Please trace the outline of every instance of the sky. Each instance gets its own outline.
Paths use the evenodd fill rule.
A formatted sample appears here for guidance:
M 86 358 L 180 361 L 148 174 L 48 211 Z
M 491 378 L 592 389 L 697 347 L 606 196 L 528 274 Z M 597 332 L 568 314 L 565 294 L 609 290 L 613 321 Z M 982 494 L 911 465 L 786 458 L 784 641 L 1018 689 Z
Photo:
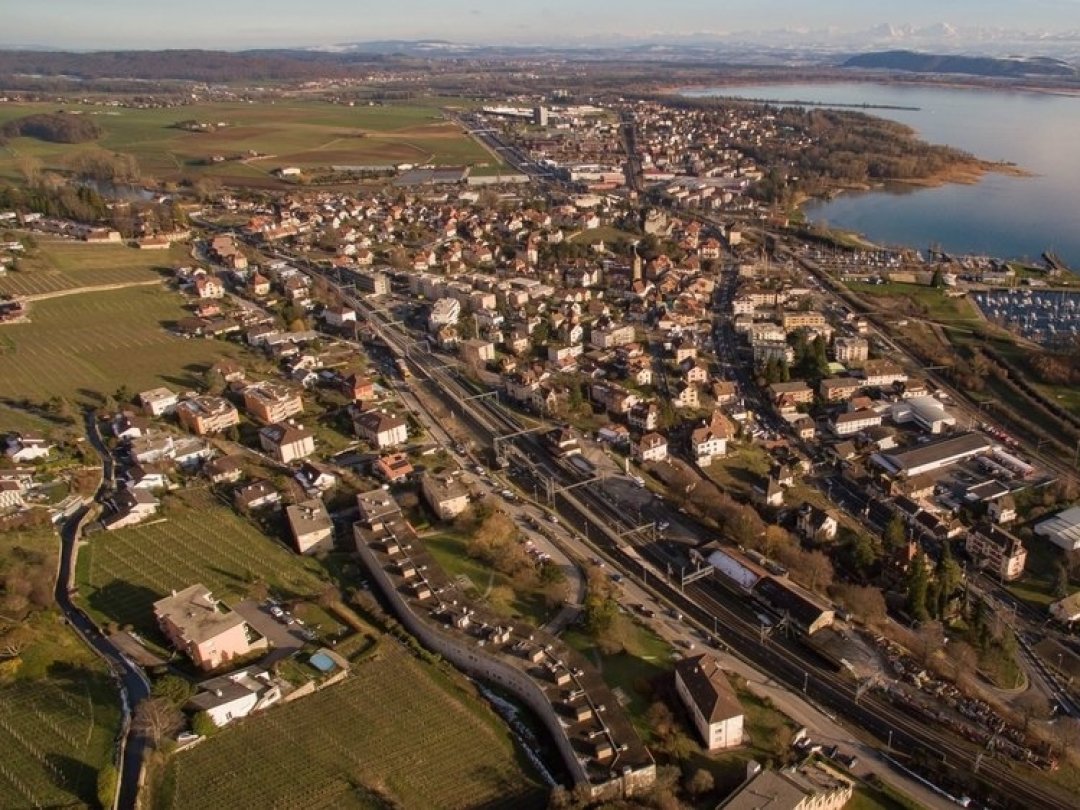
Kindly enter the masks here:
M 221 49 L 319 45 L 387 39 L 439 39 L 478 44 L 551 44 L 609 37 L 647 38 L 699 33 L 834 28 L 852 32 L 884 23 L 924 26 L 945 22 L 960 26 L 976 25 L 1028 31 L 1041 30 L 1056 32 L 1080 29 L 1080 0 L 870 0 L 528 0 L 235 0 L 180 0 L 166 3 L 142 0 L 3 0 L 0 46 L 45 46 L 78 49 L 197 47 Z

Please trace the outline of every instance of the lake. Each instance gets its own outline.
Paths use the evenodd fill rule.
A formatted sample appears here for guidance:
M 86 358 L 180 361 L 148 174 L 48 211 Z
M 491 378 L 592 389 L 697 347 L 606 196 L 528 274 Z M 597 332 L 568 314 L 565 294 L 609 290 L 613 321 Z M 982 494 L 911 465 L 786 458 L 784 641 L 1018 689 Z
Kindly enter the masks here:
M 886 190 L 843 194 L 830 201 L 815 201 L 804 206 L 809 219 L 862 233 L 880 243 L 926 248 L 936 243 L 949 252 L 986 254 L 1003 258 L 1038 258 L 1045 249 L 1054 251 L 1075 271 L 1080 267 L 1080 97 L 1029 92 L 847 82 L 755 85 L 684 91 L 685 96 L 724 96 L 785 101 L 881 105 L 916 109 L 873 109 L 859 110 L 910 125 L 925 140 L 962 149 L 986 160 L 1013 162 L 1035 176 L 1019 177 L 990 173 L 973 185 L 951 184 L 935 188 L 893 187 Z

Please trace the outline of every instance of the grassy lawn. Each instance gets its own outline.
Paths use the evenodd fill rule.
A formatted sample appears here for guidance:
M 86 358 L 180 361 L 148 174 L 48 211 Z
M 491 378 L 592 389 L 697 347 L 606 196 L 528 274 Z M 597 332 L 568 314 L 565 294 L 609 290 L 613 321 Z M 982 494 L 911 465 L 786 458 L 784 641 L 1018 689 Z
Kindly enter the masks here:
M 1006 585 L 1007 590 L 1017 598 L 1038 609 L 1044 609 L 1051 603 L 1058 600 L 1053 594 L 1055 570 L 1058 561 L 1062 559 L 1062 553 L 1044 538 L 1035 537 L 1025 543 L 1028 553 L 1024 574 L 1021 578 Z
M 99 245 L 60 240 L 40 240 L 37 248 L 21 259 L 19 269 L 0 277 L 0 293 L 23 296 L 54 292 L 82 287 L 158 280 L 166 270 L 189 259 L 188 249 L 182 245 L 175 245 L 168 251 L 143 251 L 123 245 Z
M 189 750 L 172 756 L 158 791 L 156 807 L 191 810 L 233 807 L 318 808 L 364 808 L 403 807 L 456 808 L 510 806 L 523 808 L 544 807 L 546 793 L 526 766 L 502 723 L 454 679 L 414 659 L 393 642 L 383 642 L 376 653 L 355 666 L 350 679 L 317 694 L 255 716 Z
M 239 356 L 243 350 L 234 344 L 200 339 L 185 340 L 166 331 L 166 325 L 186 315 L 180 295 L 154 287 L 139 287 L 131 289 L 81 294 L 32 304 L 29 323 L 11 324 L 0 328 L 0 389 L 7 395 L 45 401 L 54 396 L 93 402 L 95 393 L 111 393 L 123 384 L 133 391 L 161 385 L 184 388 L 200 384 L 202 371 L 218 359 Z
M 887 283 L 879 285 L 859 282 L 852 282 L 847 285 L 852 292 L 875 301 L 890 313 L 903 314 L 926 317 L 938 321 L 957 321 L 978 322 L 978 318 L 974 306 L 965 298 L 951 298 L 946 296 L 943 290 L 922 285 L 906 283 Z
M 259 579 L 286 598 L 318 594 L 322 570 L 314 560 L 299 557 L 261 533 L 203 489 L 189 489 L 168 498 L 162 520 L 95 535 L 80 552 L 77 576 L 82 604 L 98 623 L 130 624 L 142 633 L 157 634 L 151 604 L 171 592 L 200 582 L 228 604 L 243 600 L 251 583 Z
M 547 605 L 544 595 L 539 588 L 525 588 L 510 578 L 494 570 L 481 561 L 470 557 L 467 552 L 468 538 L 451 532 L 422 537 L 422 542 L 442 570 L 451 578 L 463 576 L 468 578 L 477 597 L 483 599 L 497 614 L 515 619 L 522 619 L 538 627 L 544 624 L 555 612 Z
M 921 806 L 913 800 L 897 792 L 886 785 L 874 786 L 863 784 L 855 788 L 852 798 L 845 806 L 845 810 L 917 810 Z
M 604 654 L 599 651 L 593 638 L 581 630 L 573 629 L 565 631 L 562 637 L 564 641 L 591 659 L 597 666 L 608 686 L 620 693 L 620 698 L 627 701 L 625 706 L 639 732 L 647 739 L 652 734 L 645 721 L 645 715 L 654 698 L 654 685 L 658 678 L 671 671 L 673 660 L 671 646 L 648 628 L 621 615 L 612 634 L 620 643 L 623 649 L 615 654 Z
M 614 243 L 620 241 L 630 242 L 640 239 L 640 235 L 609 226 L 601 227 L 582 231 L 574 236 L 571 241 L 579 243 L 592 244 L 602 241 L 609 247 Z
M 0 807 L 63 807 L 95 804 L 97 771 L 109 761 L 120 721 L 120 700 L 102 663 L 63 622 L 54 607 L 32 609 L 18 624 L 30 642 L 15 659 L 7 659 L 0 680 L 0 744 L 5 754 L 0 776 Z M 35 570 L 49 593 L 60 539 L 51 531 L 40 531 L 0 534 L 0 571 L 19 564 Z
M 105 132 L 95 144 L 53 144 L 26 138 L 12 139 L 0 156 L 0 179 L 19 180 L 19 156 L 33 156 L 47 168 L 62 169 L 74 154 L 104 150 L 134 155 L 144 176 L 173 181 L 207 176 L 264 179 L 271 170 L 284 166 L 315 167 L 433 161 L 440 164 L 490 163 L 493 157 L 458 128 L 444 120 L 436 103 L 419 100 L 383 106 L 348 106 L 317 102 L 284 100 L 277 103 L 230 103 L 195 105 L 174 109 L 115 110 L 69 105 L 68 109 L 83 109 Z M 56 104 L 9 104 L 0 109 L 0 123 L 35 112 L 54 111 Z M 229 124 L 215 131 L 190 132 L 173 127 L 176 122 L 188 120 Z M 265 156 L 242 163 L 236 160 L 204 165 L 212 156 L 245 156 L 253 151 Z
M 742 444 L 734 451 L 721 458 L 717 459 L 707 468 L 703 468 L 708 476 L 725 490 L 738 492 L 747 497 L 751 494 L 752 488 L 761 478 L 769 473 L 771 463 L 767 451 L 758 444 Z

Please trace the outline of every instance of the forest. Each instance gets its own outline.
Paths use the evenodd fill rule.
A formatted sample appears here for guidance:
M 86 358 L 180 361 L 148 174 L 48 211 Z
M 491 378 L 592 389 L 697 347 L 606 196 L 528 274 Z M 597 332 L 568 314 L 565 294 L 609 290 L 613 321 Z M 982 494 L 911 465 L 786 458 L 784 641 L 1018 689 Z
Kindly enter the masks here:
M 50 142 L 73 144 L 94 141 L 102 135 L 102 129 L 91 118 L 71 113 L 58 112 L 33 114 L 7 122 L 0 130 L 0 142 L 7 138 L 28 137 Z

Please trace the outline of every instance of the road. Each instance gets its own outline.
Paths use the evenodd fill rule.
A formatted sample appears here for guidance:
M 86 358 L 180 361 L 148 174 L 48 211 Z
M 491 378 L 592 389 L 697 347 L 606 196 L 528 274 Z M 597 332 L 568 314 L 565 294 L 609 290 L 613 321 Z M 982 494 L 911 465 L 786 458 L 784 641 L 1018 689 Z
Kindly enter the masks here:
M 74 574 L 82 525 L 92 507 L 86 505 L 66 521 L 61 528 L 62 547 L 55 591 L 55 599 L 68 624 L 106 661 L 119 685 L 124 715 L 124 730 L 123 757 L 119 767 L 120 779 L 117 807 L 121 810 L 132 810 L 136 809 L 140 776 L 147 747 L 147 741 L 144 736 L 133 729 L 130 720 L 139 702 L 150 696 L 150 684 L 140 669 L 125 657 L 111 641 L 105 637 L 85 613 L 73 603 L 72 597 L 76 592 L 74 585 Z M 112 459 L 100 436 L 92 412 L 86 415 L 88 439 L 103 461 L 103 481 L 98 493 L 99 498 L 108 492 L 112 476 Z

